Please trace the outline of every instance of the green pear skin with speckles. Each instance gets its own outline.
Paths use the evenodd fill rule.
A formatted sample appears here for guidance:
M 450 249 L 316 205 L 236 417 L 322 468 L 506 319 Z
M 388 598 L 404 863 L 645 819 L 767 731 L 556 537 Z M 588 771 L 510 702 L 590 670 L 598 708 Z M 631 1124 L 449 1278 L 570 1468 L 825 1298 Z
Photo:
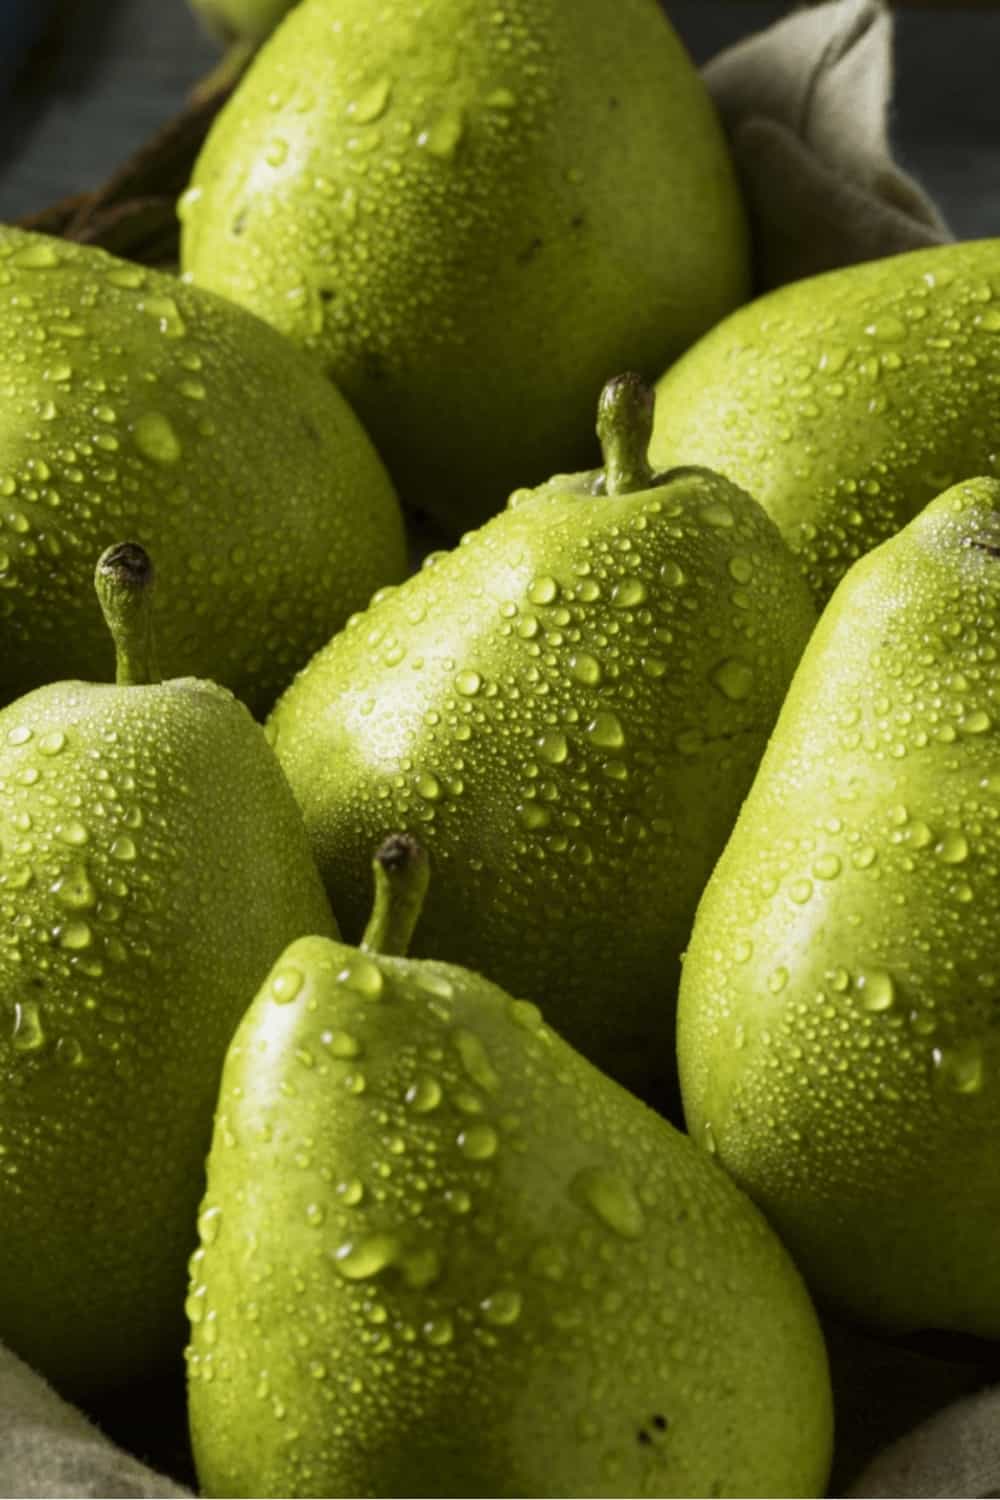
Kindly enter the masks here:
M 60 682 L 37 690 L 0 711 L 0 1267 L 0 1339 L 65 1392 L 77 1396 L 140 1376 L 182 1350 L 184 1286 L 223 1056 L 239 1019 L 276 957 L 297 934 L 337 933 L 294 801 L 259 727 L 229 691 L 201 679 L 160 680 L 140 671 L 127 683 Z
M 381 586 L 406 575 L 402 517 L 387 474 L 355 416 L 306 358 L 256 318 L 175 278 L 120 261 L 96 249 L 0 226 L 0 704 L 49 681 L 106 677 L 113 659 L 93 598 L 91 579 L 96 554 L 124 536 L 141 541 L 158 560 L 158 649 L 165 674 L 208 676 L 231 688 L 257 713 L 264 714 L 294 669 Z
M 707 91 L 659 6 L 647 0 L 513 0 L 499 7 L 480 0 L 390 0 L 303 0 L 264 46 L 212 128 L 180 205 L 184 275 L 257 313 L 312 353 L 361 415 L 404 498 L 456 535 L 499 511 L 512 488 L 593 463 L 592 409 L 602 386 L 618 369 L 635 368 L 650 378 L 750 293 L 744 209 L 722 132 Z
M 211 32 L 225 42 L 244 41 L 257 45 L 265 40 L 297 0 L 190 0 L 191 8 L 200 17 Z
M 303 810 L 318 863 L 347 938 L 361 932 L 370 849 L 395 828 L 419 834 L 440 871 L 416 939 L 419 952 L 464 964 L 545 1005 L 554 1025 L 591 1060 L 647 1098 L 666 1104 L 673 1076 L 673 1022 L 679 962 L 698 898 L 733 824 L 815 617 L 804 582 L 773 524 L 749 496 L 708 471 L 656 476 L 644 465 L 647 412 L 637 386 L 624 379 L 609 383 L 601 409 L 607 469 L 568 476 L 515 496 L 511 508 L 375 602 L 319 653 L 282 697 L 267 724 L 269 736 Z M 634 417 L 640 427 L 627 436 L 625 455 L 616 447 Z
M 801 562 L 820 606 L 855 560 L 898 530 L 943 490 L 961 480 L 998 472 L 995 410 L 1000 399 L 1000 240 L 996 239 L 959 243 L 893 256 L 793 283 L 749 304 L 726 319 L 669 369 L 658 384 L 652 460 L 662 468 L 679 463 L 707 464 L 749 490 L 773 518 Z
M 362 949 L 310 936 L 288 947 L 247 1012 L 226 1056 L 190 1285 L 189 1412 L 201 1494 L 212 1496 L 539 1496 L 818 1495 L 824 1492 L 830 1449 L 830 1396 L 824 1346 L 812 1307 L 789 1257 L 750 1202 L 690 1141 L 582 1059 L 544 1023 L 538 1010 L 462 967 L 405 958 L 405 938 L 368 927 Z
M 1000 1132 L 1000 1030 L 997 1025 L 1000 935 L 1000 481 L 983 478 L 953 488 L 849 572 L 829 603 L 801 662 L 756 781 L 699 908 L 684 968 L 677 1029 L 681 1077 L 688 1127 L 763 1208 L 818 1296 L 853 1316 L 888 1329 L 942 1328 L 1000 1337 L 1000 1264 L 996 1188 Z

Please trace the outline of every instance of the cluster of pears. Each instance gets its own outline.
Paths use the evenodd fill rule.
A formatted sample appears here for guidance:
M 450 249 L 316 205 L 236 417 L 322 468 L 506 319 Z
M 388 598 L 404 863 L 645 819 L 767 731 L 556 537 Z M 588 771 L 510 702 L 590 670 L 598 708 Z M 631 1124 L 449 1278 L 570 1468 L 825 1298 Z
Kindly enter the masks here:
M 808 1292 L 868 1324 L 1000 1335 L 1000 1258 L 995 1231 L 1000 890 L 1000 485 L 991 413 L 1000 380 L 1000 240 L 952 246 L 834 272 L 749 303 L 745 216 L 705 88 L 651 0 L 435 0 L 192 0 L 218 33 L 261 49 L 211 133 L 184 200 L 181 278 L 0 227 L 0 1062 L 0 1336 L 72 1394 L 120 1384 L 181 1348 L 186 1310 L 192 1442 L 205 1494 L 821 1494 L 829 1466 L 832 1415 L 825 1352 Z M 463 542 L 410 577 L 398 493 Z M 633 1095 L 685 1113 L 689 1139 Z

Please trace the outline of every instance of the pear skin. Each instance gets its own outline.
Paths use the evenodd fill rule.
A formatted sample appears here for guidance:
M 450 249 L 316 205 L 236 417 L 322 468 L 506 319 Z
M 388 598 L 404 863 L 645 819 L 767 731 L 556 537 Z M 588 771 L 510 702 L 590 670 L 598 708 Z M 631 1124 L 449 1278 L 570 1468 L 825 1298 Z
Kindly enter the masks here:
M 1000 1146 L 1000 671 L 995 643 L 1000 622 L 1000 481 L 983 477 L 948 490 L 891 540 L 855 564 L 835 592 L 803 657 L 752 789 L 700 904 L 684 967 L 678 1018 L 679 1062 L 688 1127 L 764 1209 L 818 1296 L 854 1318 L 887 1329 L 951 1328 L 994 1338 L 1000 1335 L 1000 1237 L 997 1232 L 997 1158 Z
M 0 1339 L 74 1398 L 135 1378 L 178 1354 L 183 1345 L 183 1290 L 222 1060 L 241 1013 L 293 934 L 337 933 L 295 804 L 258 724 L 228 691 L 206 680 L 158 680 L 148 628 L 149 558 L 128 545 L 105 554 L 101 587 L 118 644 L 118 683 L 59 682 L 37 690 L 0 711 L 0 1267 Z
M 680 959 L 702 888 L 728 836 L 815 618 L 804 581 L 777 531 L 751 497 L 712 473 L 688 470 L 657 476 L 646 467 L 649 410 L 639 384 L 624 376 L 607 386 L 600 419 L 607 467 L 516 494 L 509 509 L 361 613 L 317 655 L 284 694 L 267 723 L 268 734 L 305 816 L 316 858 L 348 940 L 362 934 L 370 850 L 396 828 L 418 834 L 440 871 L 417 934 L 417 950 L 490 974 L 512 992 L 538 999 L 565 1038 L 632 1090 L 669 1108 L 673 1079 L 673 1022 Z
M 672 366 L 659 382 L 651 461 L 662 467 L 685 462 L 709 465 L 750 491 L 774 520 L 802 564 L 820 606 L 854 560 L 898 530 L 944 489 L 963 479 L 998 472 L 994 414 L 1000 377 L 1000 238 L 948 245 L 880 259 L 790 284 L 745 306 L 723 321 Z
M 690 1141 L 588 1064 L 544 1024 L 538 1010 L 461 967 L 401 956 L 414 915 L 412 895 L 397 891 L 409 919 L 376 914 L 360 948 L 308 936 L 284 952 L 240 1024 L 225 1064 L 190 1284 L 189 1411 L 201 1492 L 209 1496 L 534 1496 L 820 1495 L 829 1469 L 831 1410 L 825 1350 L 812 1308 L 790 1259 L 754 1207 Z M 407 884 L 396 840 L 382 853 L 396 865 L 382 879 Z
M 601 386 L 618 370 L 635 367 L 649 379 L 749 293 L 748 246 L 743 205 L 722 131 L 706 88 L 658 5 L 642 0 L 513 0 L 492 10 L 476 0 L 303 0 L 263 48 L 210 132 L 180 206 L 184 275 L 263 317 L 314 356 L 362 416 L 403 497 L 455 536 L 499 510 L 512 488 L 593 463 L 592 410 Z
M 102 680 L 113 659 L 92 594 L 93 559 L 118 537 L 135 537 L 158 559 L 158 648 L 165 674 L 207 676 L 234 690 L 255 711 L 263 715 L 293 670 L 381 586 L 401 579 L 407 568 L 401 513 L 387 474 L 354 414 L 308 360 L 256 318 L 175 278 L 118 260 L 100 250 L 0 226 L 0 356 L 6 376 L 0 415 L 0 486 L 4 524 L 0 539 L 0 704 L 44 683 L 70 678 Z

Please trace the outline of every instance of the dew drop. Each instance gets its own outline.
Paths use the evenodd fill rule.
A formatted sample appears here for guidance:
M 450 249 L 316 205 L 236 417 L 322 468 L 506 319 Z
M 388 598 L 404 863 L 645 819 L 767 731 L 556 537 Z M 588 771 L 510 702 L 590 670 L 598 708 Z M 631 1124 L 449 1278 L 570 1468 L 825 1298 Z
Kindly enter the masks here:
M 300 969 L 292 965 L 286 965 L 279 969 L 272 978 L 270 988 L 272 999 L 279 1004 L 286 1004 L 292 1002 L 300 992 L 304 983 L 304 974 Z
M 607 711 L 599 711 L 587 725 L 585 732 L 591 742 L 601 748 L 610 749 L 619 749 L 625 745 L 625 735 L 621 724 L 616 715 Z
M 97 893 L 83 865 L 71 868 L 50 885 L 50 892 L 61 905 L 73 910 L 86 910 L 93 907 L 97 900 Z
M 388 75 L 382 75 L 370 84 L 367 88 L 348 104 L 346 112 L 348 116 L 354 123 L 361 124 L 373 123 L 383 115 L 388 105 L 392 89 L 392 80 Z
M 504 1288 L 493 1293 L 482 1300 L 480 1304 L 481 1313 L 485 1321 L 495 1326 L 509 1326 L 514 1324 L 520 1316 L 523 1300 L 521 1294 L 514 1289 Z
M 549 732 L 540 736 L 535 742 L 540 756 L 550 764 L 555 765 L 561 765 L 567 760 L 569 751 L 568 741 L 564 734 L 556 732 Z
M 418 1077 L 406 1090 L 405 1101 L 416 1113 L 428 1113 L 438 1107 L 443 1096 L 441 1086 L 435 1078 L 425 1074 Z
M 480 1037 L 467 1028 L 456 1028 L 452 1035 L 453 1040 L 466 1073 L 474 1083 L 488 1093 L 496 1093 L 500 1088 L 501 1080 Z
M 558 585 L 552 577 L 544 575 L 533 580 L 528 589 L 527 596 L 530 602 L 535 605 L 542 606 L 552 603 L 558 596 Z
M 340 1275 L 351 1281 L 365 1280 L 377 1275 L 397 1262 L 400 1257 L 402 1248 L 397 1236 L 385 1233 L 378 1233 L 356 1240 L 348 1241 L 340 1245 L 334 1253 L 335 1266 Z
M 208 1246 L 214 1244 L 217 1239 L 221 1225 L 222 1209 L 218 1206 L 209 1206 L 200 1212 L 197 1221 L 198 1233 L 202 1244 Z
M 754 683 L 754 670 L 750 664 L 735 657 L 721 661 L 711 673 L 711 682 L 725 697 L 733 701 L 740 701 L 750 696 Z
M 14 1009 L 14 1022 L 12 1036 L 12 1045 L 15 1051 L 22 1054 L 28 1054 L 40 1051 L 45 1045 L 46 1037 L 38 1006 L 33 1001 L 15 1002 Z
M 863 1008 L 870 1012 L 878 1013 L 887 1011 L 894 1005 L 896 997 L 895 984 L 890 974 L 880 969 L 873 969 L 861 973 L 856 977 L 855 984 L 860 995 Z
M 496 1130 L 486 1122 L 477 1122 L 460 1131 L 456 1139 L 459 1149 L 466 1158 L 477 1161 L 491 1159 L 496 1153 L 499 1141 Z
M 984 1080 L 984 1063 L 981 1045 L 974 1040 L 946 1048 L 935 1048 L 932 1052 L 935 1084 L 945 1091 L 962 1095 L 973 1095 L 982 1091 Z
M 647 596 L 646 587 L 642 580 L 636 577 L 629 576 L 622 579 L 612 591 L 611 598 L 612 607 L 624 609 L 632 608 L 644 602 Z
M 969 845 L 964 835 L 959 830 L 948 829 L 935 847 L 935 854 L 946 864 L 962 864 L 969 856 Z
M 144 456 L 157 463 L 164 465 L 172 465 L 180 459 L 183 450 L 179 439 L 170 421 L 163 413 L 147 412 L 137 418 L 132 428 L 135 445 Z
M 630 1182 L 620 1173 L 601 1166 L 585 1168 L 576 1173 L 570 1184 L 570 1196 L 578 1203 L 593 1212 L 604 1224 L 622 1237 L 633 1239 L 640 1236 L 645 1226 L 645 1218 L 638 1198 Z
M 449 110 L 437 118 L 432 124 L 417 135 L 416 144 L 436 158 L 447 159 L 454 154 L 463 136 L 465 127 L 464 115 L 461 110 Z
M 336 977 L 336 983 L 368 1000 L 377 1000 L 382 997 L 384 990 L 384 978 L 377 964 L 363 954 L 359 953 L 352 955 Z
M 582 652 L 569 655 L 569 667 L 571 675 L 578 681 L 586 685 L 592 686 L 598 684 L 602 677 L 602 670 L 599 661 L 589 653 Z

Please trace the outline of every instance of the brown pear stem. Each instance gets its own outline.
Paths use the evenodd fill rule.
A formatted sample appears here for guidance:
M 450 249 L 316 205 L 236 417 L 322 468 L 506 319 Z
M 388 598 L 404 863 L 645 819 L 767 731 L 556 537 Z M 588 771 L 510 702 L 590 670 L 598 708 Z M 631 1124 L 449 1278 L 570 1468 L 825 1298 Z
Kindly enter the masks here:
M 139 543 L 125 542 L 108 547 L 98 559 L 95 572 L 95 585 L 100 605 L 114 644 L 116 659 L 116 684 L 123 686 L 149 685 L 162 680 L 157 664 L 154 644 L 151 600 L 154 584 L 154 568 L 149 555 Z
M 377 851 L 373 862 L 375 893 L 372 913 L 361 942 L 362 950 L 387 956 L 405 956 L 422 910 L 429 880 L 429 864 L 425 851 L 410 834 L 395 834 L 388 837 Z

